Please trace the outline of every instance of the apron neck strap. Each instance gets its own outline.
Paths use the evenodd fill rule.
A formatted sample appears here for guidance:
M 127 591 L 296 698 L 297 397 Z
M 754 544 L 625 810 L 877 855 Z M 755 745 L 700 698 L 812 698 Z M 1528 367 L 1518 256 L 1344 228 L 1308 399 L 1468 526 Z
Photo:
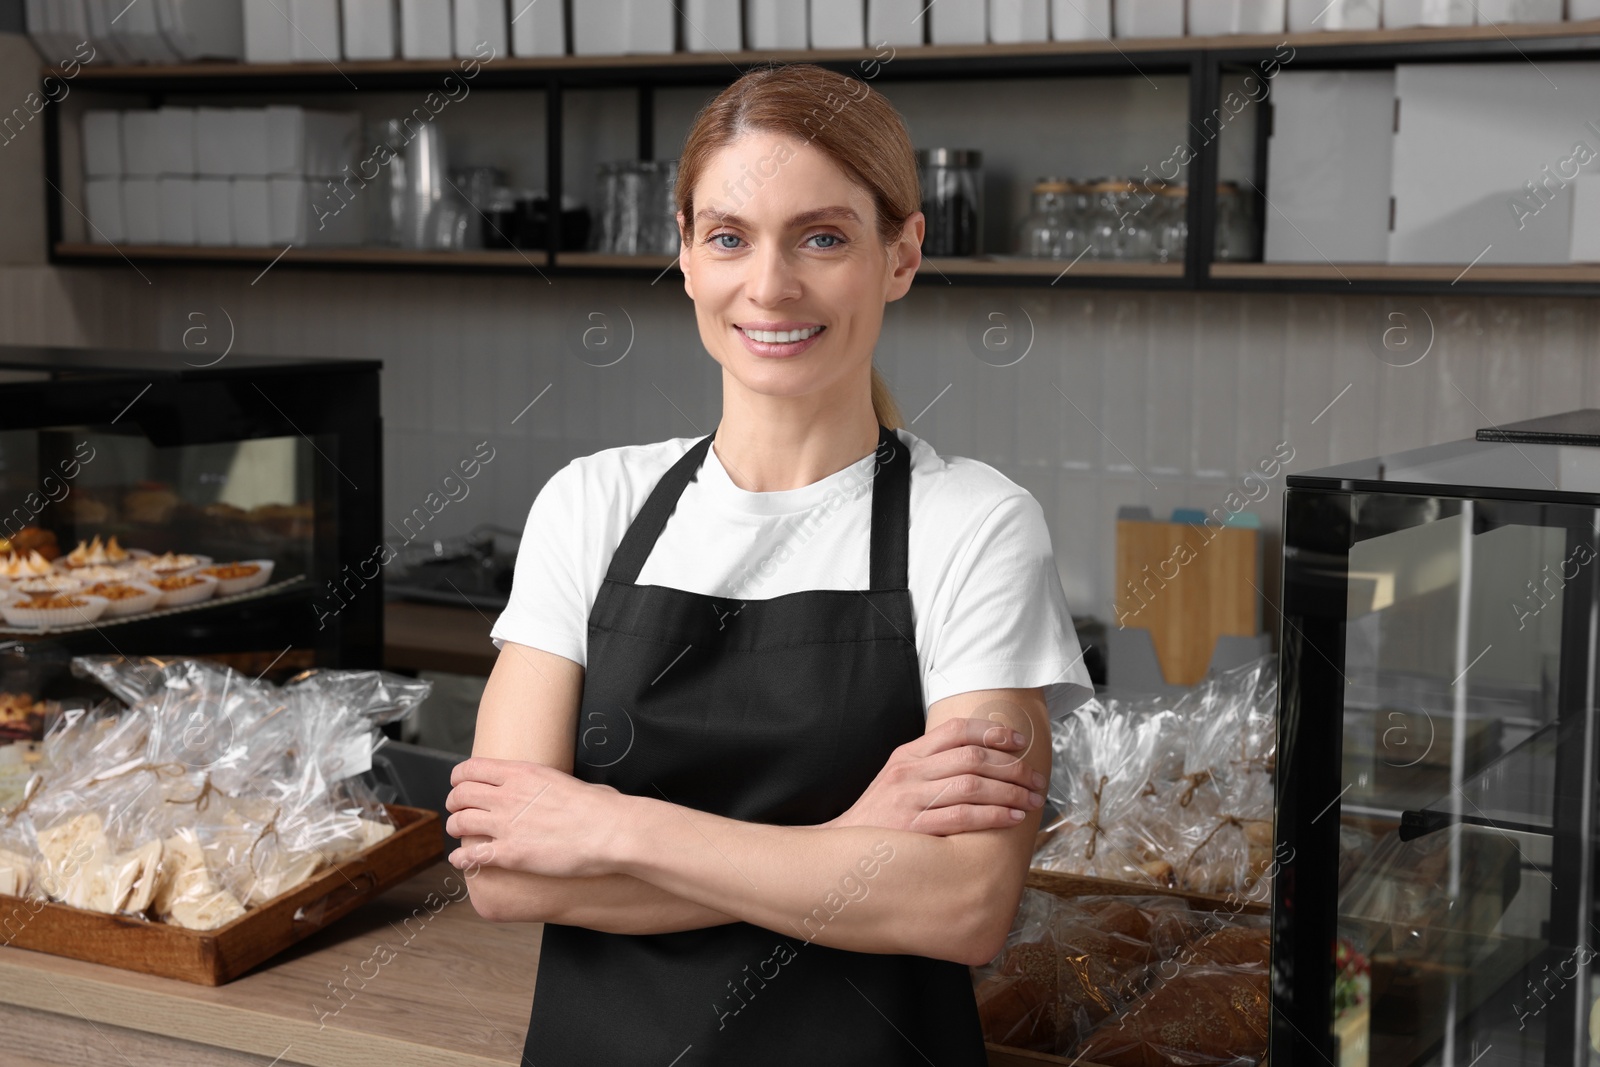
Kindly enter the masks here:
M 908 450 L 894 432 L 880 425 L 879 442 L 874 455 L 870 560 L 871 590 L 908 589 L 908 544 L 910 488 L 910 459 Z M 715 431 L 692 446 L 661 478 L 625 534 L 613 556 L 605 579 L 633 585 L 687 485 L 696 479 L 715 435 Z

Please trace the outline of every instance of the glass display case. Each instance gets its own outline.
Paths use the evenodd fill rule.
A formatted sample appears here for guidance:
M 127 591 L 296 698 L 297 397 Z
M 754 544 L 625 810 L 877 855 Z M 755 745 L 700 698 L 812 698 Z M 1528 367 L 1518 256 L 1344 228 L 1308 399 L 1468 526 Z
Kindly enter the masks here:
M 186 353 L 0 347 L 0 568 L 0 691 L 40 698 L 68 680 L 62 667 L 73 654 L 207 655 L 257 675 L 265 669 L 382 666 L 382 573 L 356 573 L 382 543 L 379 361 L 293 360 L 231 355 L 204 367 Z M 58 581 L 65 597 L 59 612 L 19 608 Z M 161 594 L 157 600 L 110 592 L 129 568 L 139 569 L 138 585 Z
M 1283 860 L 1274 891 L 1271 1059 L 1275 1066 L 1600 1065 L 1595 867 L 1597 650 L 1600 646 L 1600 410 L 1489 429 L 1470 439 L 1287 476 L 1285 499 L 1277 847 Z

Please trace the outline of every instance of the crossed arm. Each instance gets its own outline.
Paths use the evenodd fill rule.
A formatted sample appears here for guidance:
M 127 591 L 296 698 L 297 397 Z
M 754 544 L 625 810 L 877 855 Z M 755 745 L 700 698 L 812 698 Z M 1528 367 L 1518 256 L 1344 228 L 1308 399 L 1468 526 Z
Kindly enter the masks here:
M 742 822 L 580 781 L 571 775 L 584 668 L 563 657 L 507 642 L 495 664 L 480 707 L 473 757 L 455 768 L 447 829 L 464 842 L 450 862 L 466 870 L 474 908 L 492 921 L 547 921 L 618 933 L 662 933 L 742 921 L 842 949 L 922 955 L 968 963 L 987 962 L 1002 948 L 1020 896 L 1035 832 L 1050 753 L 1047 717 L 1040 689 L 983 690 L 945 698 L 930 708 L 926 735 L 900 748 L 859 801 L 840 818 L 818 827 L 788 827 Z

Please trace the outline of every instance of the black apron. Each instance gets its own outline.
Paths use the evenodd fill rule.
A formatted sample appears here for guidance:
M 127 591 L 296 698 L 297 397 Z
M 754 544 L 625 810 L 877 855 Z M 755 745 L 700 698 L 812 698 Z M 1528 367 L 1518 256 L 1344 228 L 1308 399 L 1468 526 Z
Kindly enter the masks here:
M 588 662 L 578 725 L 575 777 L 734 819 L 774 825 L 815 825 L 839 816 L 860 797 L 897 746 L 924 734 L 925 721 L 907 571 L 910 453 L 894 433 L 881 426 L 873 486 L 869 590 L 804 590 L 762 600 L 730 601 L 672 588 L 634 583 L 686 485 L 697 477 L 714 434 L 699 441 L 662 477 L 618 546 L 588 621 Z M 843 864 L 810 916 L 796 915 L 794 930 L 778 933 L 744 922 L 666 934 L 622 935 L 546 923 L 524 1060 L 533 1067 L 771 1067 L 851 1064 L 980 1067 L 988 1063 L 967 966 L 920 956 L 847 952 L 809 940 L 874 885 L 893 849 L 881 847 Z

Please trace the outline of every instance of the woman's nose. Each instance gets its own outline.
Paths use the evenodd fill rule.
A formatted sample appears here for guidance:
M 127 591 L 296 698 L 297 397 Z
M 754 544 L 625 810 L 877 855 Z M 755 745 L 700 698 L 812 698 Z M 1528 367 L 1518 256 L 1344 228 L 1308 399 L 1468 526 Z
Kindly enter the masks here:
M 776 306 L 799 295 L 799 286 L 794 264 L 783 248 L 769 245 L 758 250 L 749 261 L 751 273 L 747 279 L 748 295 L 753 302 L 763 306 Z

